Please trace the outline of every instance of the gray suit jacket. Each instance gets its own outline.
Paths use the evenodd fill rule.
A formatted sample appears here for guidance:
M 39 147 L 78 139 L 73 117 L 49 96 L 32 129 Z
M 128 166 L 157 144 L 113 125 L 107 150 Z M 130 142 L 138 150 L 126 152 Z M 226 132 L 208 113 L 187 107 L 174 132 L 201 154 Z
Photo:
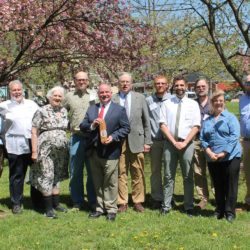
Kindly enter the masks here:
M 128 135 L 128 139 L 129 147 L 132 153 L 139 153 L 144 151 L 144 144 L 148 144 L 148 145 L 152 144 L 151 137 L 150 120 L 149 116 L 148 109 L 144 95 L 141 94 L 133 91 L 131 91 L 131 105 L 129 121 L 131 130 L 129 134 Z M 114 95 L 113 94 L 112 100 L 116 103 L 120 104 L 120 100 L 119 93 Z

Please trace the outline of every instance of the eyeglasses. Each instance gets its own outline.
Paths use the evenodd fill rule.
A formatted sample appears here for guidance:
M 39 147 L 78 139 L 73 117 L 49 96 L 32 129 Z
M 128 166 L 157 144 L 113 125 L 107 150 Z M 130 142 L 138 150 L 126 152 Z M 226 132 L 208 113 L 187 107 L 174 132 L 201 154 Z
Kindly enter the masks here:
M 201 86 L 203 85 L 199 86 L 196 86 L 197 90 L 199 88 L 206 88 L 206 86 Z
M 87 79 L 76 79 L 76 81 L 81 82 L 79 81 L 84 81 L 85 82 L 89 80 Z

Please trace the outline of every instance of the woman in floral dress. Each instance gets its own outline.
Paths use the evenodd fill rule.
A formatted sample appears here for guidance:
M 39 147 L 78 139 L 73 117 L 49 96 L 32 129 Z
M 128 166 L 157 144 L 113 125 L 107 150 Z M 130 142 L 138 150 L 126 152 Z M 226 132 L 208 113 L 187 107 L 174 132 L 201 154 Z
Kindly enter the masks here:
M 66 109 L 62 106 L 62 101 L 64 97 L 64 90 L 61 86 L 56 86 L 49 91 L 47 95 L 50 104 L 44 106 L 35 113 L 32 123 L 32 158 L 34 163 L 31 169 L 30 178 L 31 176 L 31 185 L 40 191 L 43 195 L 46 212 L 46 216 L 49 218 L 57 218 L 54 210 L 64 212 L 68 211 L 59 205 L 59 183 L 68 177 L 68 142 L 66 134 L 66 130 L 68 125 L 67 113 Z

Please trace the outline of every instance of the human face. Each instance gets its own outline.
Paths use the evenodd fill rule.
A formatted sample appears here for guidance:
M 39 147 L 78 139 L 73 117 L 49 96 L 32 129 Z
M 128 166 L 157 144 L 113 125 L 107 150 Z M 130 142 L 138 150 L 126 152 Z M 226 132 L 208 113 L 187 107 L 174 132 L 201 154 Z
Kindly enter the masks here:
M 246 79 L 246 83 L 248 84 L 244 84 L 244 88 L 247 95 L 250 95 L 250 84 L 249 86 L 250 79 L 250 75 L 247 75 Z
M 197 96 L 199 97 L 203 97 L 208 95 L 208 85 L 205 80 L 200 80 L 196 85 L 195 91 Z
M 98 94 L 99 99 L 101 103 L 105 105 L 106 104 L 110 102 L 112 95 L 111 89 L 109 85 L 105 84 L 101 84 L 99 87 Z
M 125 74 L 123 75 L 119 78 L 119 90 L 125 94 L 128 94 L 129 92 L 132 88 L 132 80 L 130 76 Z
M 83 72 L 78 72 L 75 76 L 75 85 L 76 89 L 81 91 L 84 92 L 85 92 L 88 86 L 89 82 L 88 76 L 87 73 Z
M 61 106 L 61 104 L 63 97 L 62 93 L 59 91 L 57 91 L 55 90 L 52 95 L 50 99 L 50 103 L 53 107 L 57 107 Z
M 183 98 L 185 94 L 186 90 L 186 85 L 184 80 L 178 80 L 174 83 L 174 87 L 173 88 L 177 97 L 179 98 Z
M 166 93 L 168 89 L 168 84 L 166 79 L 164 78 L 159 78 L 155 80 L 154 84 L 155 90 L 157 95 L 164 95 L 165 91 Z
M 218 96 L 218 97 L 214 99 L 212 103 L 214 111 L 215 111 L 215 115 L 217 115 L 224 111 L 225 107 L 225 103 L 224 96 Z
M 20 103 L 23 99 L 23 93 L 22 86 L 19 84 L 13 84 L 10 88 L 10 93 L 11 99 L 15 101 Z

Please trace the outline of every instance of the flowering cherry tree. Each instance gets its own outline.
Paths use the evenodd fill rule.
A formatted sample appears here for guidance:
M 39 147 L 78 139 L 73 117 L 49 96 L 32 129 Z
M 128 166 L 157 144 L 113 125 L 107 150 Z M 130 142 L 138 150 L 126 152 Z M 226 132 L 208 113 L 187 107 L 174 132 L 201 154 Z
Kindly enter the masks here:
M 132 19 L 130 15 L 130 11 L 125 1 L 113 0 L 7 0 L 0 0 L 0 83 L 2 84 L 20 72 L 34 66 L 48 64 L 58 62 L 70 62 L 77 59 L 81 60 L 83 59 L 92 64 L 99 61 L 110 66 L 113 70 L 126 68 L 130 70 L 142 63 L 143 59 L 140 50 L 145 45 L 151 46 L 152 40 L 150 37 L 150 29 L 144 25 Z

